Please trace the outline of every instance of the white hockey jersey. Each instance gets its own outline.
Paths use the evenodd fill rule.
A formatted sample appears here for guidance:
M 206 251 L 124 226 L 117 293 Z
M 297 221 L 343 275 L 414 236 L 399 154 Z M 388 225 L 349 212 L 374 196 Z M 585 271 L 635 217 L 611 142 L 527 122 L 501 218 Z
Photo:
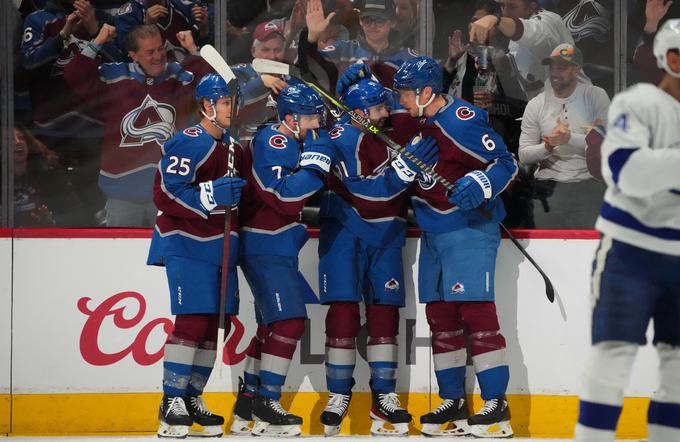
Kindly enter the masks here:
M 607 135 L 602 145 L 602 172 L 608 187 L 596 228 L 617 240 L 645 249 L 666 254 L 680 256 L 680 102 L 656 86 L 649 84 L 638 84 L 619 94 L 613 100 L 608 113 Z

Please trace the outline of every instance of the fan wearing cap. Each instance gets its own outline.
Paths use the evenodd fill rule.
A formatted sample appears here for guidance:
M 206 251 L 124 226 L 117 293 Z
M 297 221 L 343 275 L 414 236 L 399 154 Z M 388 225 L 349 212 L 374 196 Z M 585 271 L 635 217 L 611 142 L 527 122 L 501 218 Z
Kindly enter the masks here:
M 541 62 L 549 68 L 549 88 L 528 102 L 524 113 L 518 151 L 520 163 L 529 167 L 535 167 L 534 221 L 537 228 L 593 228 L 604 193 L 604 186 L 589 173 L 586 160 L 586 137 L 593 128 L 605 120 L 610 101 L 606 93 L 602 88 L 578 81 L 582 65 L 582 54 L 578 48 L 568 43 L 559 45 Z
M 337 40 L 333 45 L 320 49 L 317 44 L 321 34 L 328 26 L 336 13 L 332 12 L 325 17 L 321 0 L 308 0 L 306 22 L 308 31 L 305 38 L 305 31 L 301 35 L 301 52 L 305 53 L 314 58 L 327 61 L 324 65 L 327 70 L 336 72 L 329 72 L 329 77 L 334 78 L 337 74 L 342 74 L 349 65 L 361 61 L 369 64 L 380 83 L 391 88 L 395 71 L 406 61 L 418 55 L 413 49 L 404 47 L 397 32 L 391 32 L 396 23 L 396 12 L 393 0 L 364 0 L 360 6 L 360 19 L 361 35 L 355 40 Z

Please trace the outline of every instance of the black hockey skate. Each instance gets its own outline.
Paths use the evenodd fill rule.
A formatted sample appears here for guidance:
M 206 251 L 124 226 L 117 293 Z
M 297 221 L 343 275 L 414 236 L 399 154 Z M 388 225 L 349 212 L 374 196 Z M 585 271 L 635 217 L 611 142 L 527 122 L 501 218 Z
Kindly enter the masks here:
M 243 379 L 239 376 L 239 389 L 233 412 L 233 422 L 230 428 L 230 433 L 236 435 L 250 435 L 252 430 L 252 410 L 254 394 L 246 389 Z
M 301 433 L 301 425 L 303 421 L 301 417 L 290 413 L 283 408 L 278 400 L 262 396 L 258 394 L 253 401 L 253 409 L 252 413 L 255 424 L 252 430 L 252 435 L 257 436 L 282 437 L 288 437 L 299 436 Z
M 167 438 L 184 438 L 189 434 L 189 429 L 194 422 L 187 410 L 184 400 L 181 396 L 172 396 L 164 395 L 159 410 L 159 428 L 157 433 L 158 437 Z
M 337 435 L 340 431 L 342 421 L 347 414 L 351 397 L 351 391 L 349 395 L 345 395 L 340 393 L 334 393 L 330 392 L 329 395 L 328 402 L 320 417 L 320 421 L 324 426 L 324 432 L 326 437 Z
M 470 433 L 468 422 L 469 413 L 465 397 L 454 399 L 446 399 L 436 408 L 432 411 L 420 417 L 422 427 L 421 432 L 426 436 L 463 436 Z
M 203 428 L 200 430 L 189 429 L 189 436 L 206 437 L 221 437 L 223 433 L 222 426 L 224 423 L 224 417 L 214 414 L 208 410 L 202 397 L 200 396 L 188 396 L 184 398 L 187 410 L 194 422 Z
M 370 431 L 372 435 L 381 436 L 408 436 L 408 425 L 411 421 L 412 417 L 400 404 L 399 399 L 396 393 L 372 393 L 373 405 L 370 412 L 370 416 L 373 421 Z
M 510 437 L 514 434 L 510 424 L 510 417 L 508 404 L 505 397 L 491 399 L 486 401 L 480 412 L 468 418 L 468 423 L 470 427 L 470 431 L 475 437 L 486 438 L 501 438 Z

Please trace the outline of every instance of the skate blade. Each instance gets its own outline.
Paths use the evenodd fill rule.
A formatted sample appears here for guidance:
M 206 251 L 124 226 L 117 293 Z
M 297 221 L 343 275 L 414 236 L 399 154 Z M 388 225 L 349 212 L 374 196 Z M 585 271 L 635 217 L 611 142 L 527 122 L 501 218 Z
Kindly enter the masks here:
M 221 437 L 223 434 L 223 430 L 221 425 L 205 426 L 196 425 L 193 427 L 189 428 L 188 435 L 190 437 Z
M 263 421 L 256 421 L 251 433 L 254 436 L 277 437 L 296 437 L 301 435 L 301 427 L 298 425 L 272 425 Z
M 335 436 L 340 433 L 341 427 L 341 425 L 333 426 L 335 425 L 324 425 L 324 433 L 325 437 L 330 437 Z
M 170 425 L 164 422 L 159 422 L 159 428 L 156 435 L 160 438 L 173 438 L 182 439 L 186 438 L 189 432 L 189 427 L 180 425 Z
M 235 417 L 233 422 L 230 428 L 230 434 L 237 436 L 250 436 L 252 432 L 253 425 L 253 421 L 249 421 L 241 419 Z
M 375 436 L 408 436 L 408 423 L 398 423 L 394 424 L 383 420 L 379 420 L 373 419 L 371 426 L 370 433 Z
M 489 425 L 470 425 L 470 431 L 472 435 L 478 438 L 509 438 L 513 436 L 513 431 L 510 425 L 509 421 L 504 421 L 496 423 Z
M 464 436 L 469 435 L 471 431 L 466 419 L 449 422 L 442 424 L 422 424 L 421 433 L 427 437 L 437 437 L 446 436 L 451 437 Z

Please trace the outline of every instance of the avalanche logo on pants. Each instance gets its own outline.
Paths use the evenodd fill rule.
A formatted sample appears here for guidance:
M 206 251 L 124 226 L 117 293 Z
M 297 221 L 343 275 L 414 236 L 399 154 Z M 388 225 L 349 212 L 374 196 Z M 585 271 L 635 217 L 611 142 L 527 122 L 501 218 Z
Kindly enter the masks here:
M 390 280 L 386 282 L 384 286 L 385 290 L 385 291 L 389 292 L 393 291 L 395 292 L 399 290 L 400 285 L 398 281 L 394 278 L 391 278 Z
M 463 284 L 459 282 L 458 282 L 454 284 L 451 290 L 451 293 L 454 294 L 463 294 L 465 293 L 465 289 Z

